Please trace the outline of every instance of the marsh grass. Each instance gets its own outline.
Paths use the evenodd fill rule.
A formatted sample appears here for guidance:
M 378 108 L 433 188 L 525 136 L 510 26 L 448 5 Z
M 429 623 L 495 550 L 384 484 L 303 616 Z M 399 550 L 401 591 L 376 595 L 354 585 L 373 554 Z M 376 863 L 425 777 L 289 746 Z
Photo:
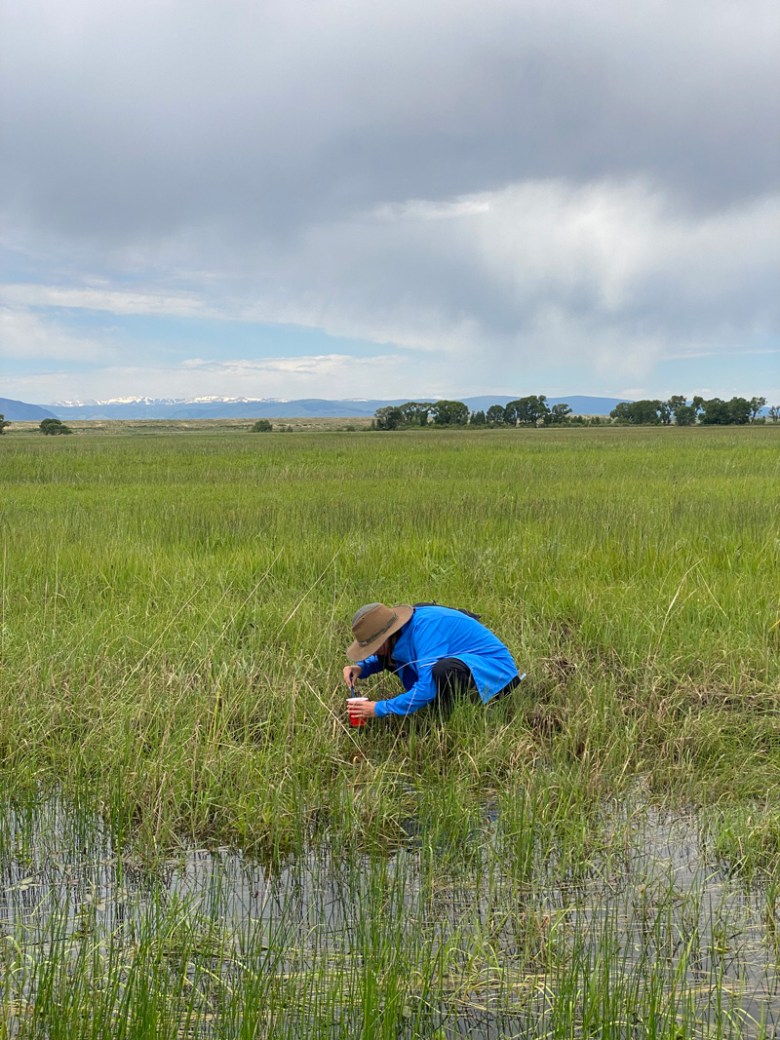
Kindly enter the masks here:
M 643 772 L 657 788 L 694 799 L 759 798 L 778 783 L 778 738 L 778 444 L 774 429 L 738 431 L 595 431 L 465 434 L 269 436 L 258 440 L 237 434 L 69 439 L 61 445 L 22 437 L 2 442 L 2 660 L 4 689 L 0 733 L 5 779 L 15 787 L 55 780 L 74 795 L 85 783 L 156 842 L 211 838 L 277 846 L 301 843 L 312 825 L 341 815 L 354 824 L 353 786 L 367 787 L 361 826 L 391 829 L 404 812 L 404 776 L 464 805 L 514 778 L 526 785 L 541 769 L 592 798 Z M 376 598 L 401 601 L 431 600 L 474 608 L 505 638 L 529 678 L 510 704 L 483 714 L 464 710 L 446 730 L 412 719 L 354 734 L 345 726 L 339 673 L 354 605 Z
M 54 791 L 75 816 L 102 820 L 121 874 L 126 855 L 155 874 L 173 850 L 227 844 L 270 864 L 300 864 L 318 847 L 349 864 L 335 906 L 358 908 L 347 924 L 298 934 L 293 902 L 278 909 L 270 938 L 253 918 L 226 930 L 222 895 L 203 920 L 187 892 L 160 888 L 137 908 L 132 939 L 119 938 L 93 903 L 75 909 L 67 887 L 40 915 L 33 940 L 10 931 L 4 1008 L 18 1010 L 8 1035 L 311 1036 L 509 1036 L 534 1027 L 551 1036 L 705 1036 L 770 1035 L 771 998 L 761 998 L 744 1019 L 745 978 L 711 956 L 702 970 L 677 913 L 683 903 L 713 932 L 706 876 L 695 879 L 698 904 L 676 893 L 674 871 L 642 883 L 628 864 L 641 819 L 603 811 L 605 806 L 700 806 L 712 863 L 757 899 L 749 923 L 733 900 L 722 910 L 724 935 L 760 933 L 776 962 L 780 753 L 778 439 L 773 428 L 742 430 L 625 430 L 243 436 L 240 431 L 46 439 L 20 434 L 0 444 L 2 527 L 0 774 L 6 796 L 28 817 Z M 354 607 L 374 600 L 438 602 L 475 609 L 505 639 L 528 678 L 510 699 L 483 710 L 459 704 L 446 726 L 420 716 L 349 730 L 340 675 Z M 628 919 L 646 922 L 641 956 L 625 937 Z M 333 860 L 303 886 L 332 885 Z M 32 957 L 30 942 L 56 951 L 48 960 Z M 97 1010 L 74 1033 L 89 996 Z M 41 844 L 32 830 L 25 855 L 34 859 Z M 379 678 L 371 689 L 392 696 L 392 682 Z M 595 873 L 610 884 L 581 894 Z
M 601 807 L 602 843 L 576 873 L 567 857 L 548 852 L 541 802 L 507 821 L 505 813 L 482 815 L 468 839 L 447 845 L 445 835 L 366 854 L 349 845 L 313 847 L 284 863 L 263 864 L 230 850 L 193 850 L 144 865 L 132 851 L 117 846 L 99 817 L 48 801 L 20 812 L 5 804 L 0 865 L 3 879 L 0 1006 L 6 1036 L 219 1037 L 512 1037 L 773 1037 L 780 1018 L 776 948 L 768 944 L 767 912 L 777 889 L 763 883 L 746 888 L 710 850 L 711 832 L 696 815 L 661 812 L 642 804 L 636 791 L 632 803 Z

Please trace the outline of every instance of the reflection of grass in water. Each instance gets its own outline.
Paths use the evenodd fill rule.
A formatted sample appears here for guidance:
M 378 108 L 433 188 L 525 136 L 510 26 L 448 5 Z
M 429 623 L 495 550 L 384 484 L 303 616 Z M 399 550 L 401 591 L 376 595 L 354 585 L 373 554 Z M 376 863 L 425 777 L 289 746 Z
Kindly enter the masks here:
M 656 1021 L 655 1036 L 671 1035 L 678 1017 L 691 1035 L 707 1035 L 694 1021 L 702 1005 L 731 1004 L 731 971 L 730 906 L 696 984 L 693 965 L 707 944 L 679 925 L 700 913 L 691 894 L 675 899 L 672 877 L 646 881 L 643 898 L 613 888 L 636 839 L 631 819 L 604 829 L 603 804 L 628 798 L 639 776 L 650 801 L 705 803 L 709 845 L 730 869 L 762 886 L 761 928 L 771 951 L 779 866 L 777 798 L 778 695 L 776 430 L 558 431 L 244 437 L 238 433 L 68 438 L 57 444 L 20 435 L 3 443 L 2 700 L 0 704 L 0 771 L 5 789 L 24 799 L 53 787 L 99 806 L 117 843 L 152 863 L 180 843 L 230 841 L 272 859 L 327 841 L 366 881 L 352 928 L 364 945 L 337 951 L 313 925 L 292 942 L 288 907 L 270 938 L 259 924 L 208 932 L 189 903 L 148 902 L 132 936 L 101 935 L 100 898 L 84 918 L 83 934 L 68 932 L 70 892 L 37 918 L 57 956 L 40 958 L 23 936 L 5 982 L 6 1006 L 36 991 L 36 1007 L 62 1007 L 63 1036 L 94 984 L 106 1018 L 136 1015 L 135 1036 L 158 1015 L 160 1029 L 176 1036 L 187 1006 L 200 1027 L 235 1036 L 261 1005 L 271 1009 L 259 1035 L 329 1035 L 326 1020 L 354 1037 L 356 1021 L 391 1035 L 427 1035 L 467 1017 L 524 1015 L 551 1036 L 581 1035 L 601 1017 L 617 1035 L 645 1035 L 629 1014 Z M 373 599 L 438 601 L 475 608 L 508 642 L 529 678 L 507 704 L 458 708 L 446 728 L 418 717 L 352 732 L 345 726 L 340 670 L 354 606 Z M 625 920 L 643 919 L 649 938 L 644 961 L 620 945 Z M 410 876 L 386 874 L 386 850 L 401 848 Z M 577 895 L 596 871 L 608 872 L 605 892 Z M 69 998 L 64 968 L 79 954 Z M 38 853 L 33 835 L 15 862 Z M 702 879 L 697 886 L 705 913 L 711 896 Z M 42 1034 L 59 1030 L 52 1011 Z
M 532 855 L 532 871 L 514 869 L 515 821 L 505 828 L 501 815 L 483 821 L 459 856 L 455 848 L 433 845 L 424 837 L 391 855 L 361 854 L 349 846 L 310 852 L 284 866 L 264 867 L 236 855 L 192 853 L 145 870 L 82 817 L 29 812 L 5 834 L 1 1008 L 10 1034 L 25 1036 L 171 1036 L 196 1035 L 294 1037 L 550 1036 L 771 1037 L 780 1018 L 775 964 L 761 919 L 769 888 L 747 889 L 707 857 L 708 837 L 693 816 L 674 817 L 636 806 L 630 814 L 605 810 L 588 870 L 572 877 L 566 856 L 552 857 L 542 841 L 519 851 L 520 860 Z M 544 831 L 529 804 L 525 821 L 533 834 Z

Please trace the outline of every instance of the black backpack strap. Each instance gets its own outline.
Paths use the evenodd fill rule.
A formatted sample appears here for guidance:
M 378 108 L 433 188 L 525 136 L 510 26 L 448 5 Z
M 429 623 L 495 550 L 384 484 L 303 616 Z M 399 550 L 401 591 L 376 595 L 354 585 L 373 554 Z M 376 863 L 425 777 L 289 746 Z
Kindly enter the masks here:
M 446 608 L 449 609 L 453 609 L 475 620 L 481 620 L 481 615 L 474 613 L 463 608 Z M 415 607 L 445 606 L 434 602 L 423 602 L 412 604 Z

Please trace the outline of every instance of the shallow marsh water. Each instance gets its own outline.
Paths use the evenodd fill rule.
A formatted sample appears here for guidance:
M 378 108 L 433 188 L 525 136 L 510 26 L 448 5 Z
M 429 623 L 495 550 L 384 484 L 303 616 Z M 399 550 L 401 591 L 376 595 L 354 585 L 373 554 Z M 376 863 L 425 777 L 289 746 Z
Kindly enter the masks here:
M 260 863 L 228 849 L 191 849 L 146 865 L 115 841 L 99 818 L 50 801 L 35 808 L 4 808 L 0 855 L 4 1036 L 404 1037 L 639 1037 L 775 1037 L 780 1029 L 778 893 L 768 882 L 747 882 L 718 858 L 708 830 L 693 812 L 674 813 L 643 805 L 604 807 L 600 839 L 584 858 L 529 845 L 525 829 L 487 808 L 480 826 L 466 843 L 429 842 L 424 828 L 409 820 L 409 839 L 384 853 L 319 846 L 288 862 Z

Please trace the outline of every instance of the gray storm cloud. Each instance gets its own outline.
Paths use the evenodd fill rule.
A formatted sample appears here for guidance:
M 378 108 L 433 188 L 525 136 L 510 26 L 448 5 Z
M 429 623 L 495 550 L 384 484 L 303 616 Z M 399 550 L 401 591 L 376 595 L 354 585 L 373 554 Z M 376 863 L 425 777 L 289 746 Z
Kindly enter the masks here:
M 598 342 L 605 367 L 620 359 L 633 371 L 674 344 L 732 346 L 736 337 L 764 343 L 778 333 L 776 294 L 780 97 L 776 67 L 780 13 L 770 0 L 585 4 L 579 0 L 439 0 L 430 4 L 231 0 L 118 0 L 111 2 L 12 0 L 3 15 L 0 103 L 2 107 L 5 247 L 14 279 L 73 286 L 72 307 L 84 306 L 83 281 L 98 273 L 109 283 L 105 296 L 85 305 L 124 312 L 159 290 L 210 314 L 312 325 L 329 332 L 436 352 L 548 350 L 565 357 Z M 138 293 L 124 305 L 116 294 L 129 279 Z
M 27 218 L 52 228 L 107 240 L 154 236 L 225 220 L 253 235 L 289 232 L 316 219 L 390 201 L 445 198 L 531 179 L 564 177 L 574 182 L 645 175 L 690 206 L 718 206 L 770 191 L 778 170 L 777 7 L 770 2 L 611 3 L 503 2 L 366 5 L 331 2 L 118 2 L 109 4 L 28 0 L 12 4 L 3 21 L 4 182 Z

